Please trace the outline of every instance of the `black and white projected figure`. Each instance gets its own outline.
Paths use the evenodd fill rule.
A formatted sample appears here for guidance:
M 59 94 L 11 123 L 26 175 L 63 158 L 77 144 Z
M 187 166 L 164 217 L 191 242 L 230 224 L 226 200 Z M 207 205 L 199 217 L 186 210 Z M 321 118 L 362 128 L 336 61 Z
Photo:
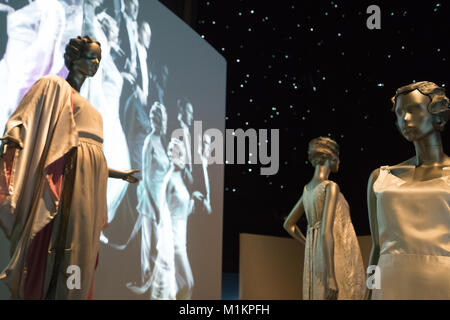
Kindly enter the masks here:
M 182 142 L 186 151 L 184 155 L 184 162 L 186 163 L 186 167 L 184 171 L 184 179 L 192 195 L 192 201 L 195 201 L 195 205 L 191 207 L 197 211 L 199 204 L 202 210 L 206 210 L 209 214 L 211 211 L 209 196 L 209 181 L 207 168 L 208 166 L 208 159 L 210 156 L 210 151 L 211 137 L 207 135 L 204 136 L 203 141 L 201 135 L 195 136 L 191 135 L 191 129 L 194 119 L 194 110 L 193 105 L 189 99 L 185 97 L 177 100 L 178 115 L 177 117 L 182 133 Z M 201 160 L 201 166 L 193 163 L 194 157 L 191 151 L 191 141 L 197 139 L 197 144 L 198 148 L 193 151 L 199 154 L 198 155 Z M 200 179 L 194 181 L 194 177 L 203 177 Z
M 172 235 L 173 239 L 168 241 L 167 245 L 173 244 L 173 250 L 168 248 L 167 252 L 173 253 L 174 269 L 176 288 L 176 300 L 185 300 L 191 298 L 194 281 L 189 259 L 188 259 L 186 242 L 187 238 L 187 225 L 188 217 L 192 211 L 192 203 L 190 193 L 183 178 L 184 174 L 185 164 L 182 160 L 186 151 L 184 147 L 184 143 L 177 139 L 171 139 L 168 148 L 168 155 L 171 166 L 164 181 L 168 184 L 163 186 L 165 191 L 163 194 L 167 198 L 163 202 L 167 207 L 170 214 L 170 219 Z
M 153 68 L 154 70 L 150 74 L 150 84 L 149 97 L 149 101 L 158 101 L 163 104 L 165 103 L 166 90 L 168 82 L 169 74 L 169 70 L 167 65 L 156 64 Z
M 191 140 L 191 127 L 193 123 L 194 118 L 193 117 L 194 111 L 193 106 L 189 99 L 183 97 L 177 101 L 178 114 L 177 118 L 183 135 L 182 138 L 185 149 L 186 150 L 184 162 L 186 163 L 186 167 L 191 174 L 192 172 L 192 163 Z
M 150 24 L 145 21 L 138 25 L 137 17 L 139 10 L 139 2 L 135 0 L 114 1 L 115 20 L 119 30 L 119 37 L 121 54 L 114 54 L 114 61 L 123 79 L 123 85 L 120 97 L 118 114 L 122 131 L 125 137 L 127 153 L 124 157 L 128 157 L 131 167 L 142 169 L 142 150 L 145 140 L 151 129 L 149 115 L 150 106 L 148 102 L 149 78 L 147 63 L 148 50 L 150 46 L 151 34 Z M 103 242 L 121 243 L 129 237 L 120 236 L 125 226 L 119 225 L 113 220 L 117 213 L 125 215 L 117 220 L 121 224 L 124 219 L 129 222 L 127 227 L 132 229 L 135 224 L 130 222 L 136 220 L 136 207 L 138 203 L 137 194 L 137 186 L 128 187 L 124 195 L 122 194 L 110 201 L 116 204 L 109 213 L 109 218 L 112 223 L 111 228 L 102 237 Z
M 118 35 L 119 31 L 116 23 L 114 19 L 104 11 L 96 15 L 95 10 L 102 4 L 103 0 L 85 0 L 83 7 L 83 33 L 97 39 L 102 45 L 102 63 L 97 72 L 96 76 L 87 80 L 81 91 L 81 95 L 87 98 L 96 108 L 101 113 L 103 120 L 104 143 L 103 146 L 105 156 L 109 166 L 116 168 L 131 168 L 126 141 L 125 135 L 122 129 L 119 117 L 119 107 L 123 84 L 123 79 L 113 59 L 112 54 L 120 54 L 120 49 L 118 45 Z M 109 179 L 108 184 L 108 211 L 110 216 L 114 214 L 125 193 L 127 186 L 125 181 L 118 179 Z M 119 158 L 117 154 L 121 155 Z
M 146 107 L 148 91 L 148 81 L 147 52 L 150 45 L 151 31 L 148 23 L 143 23 L 140 32 L 137 18 L 139 11 L 139 2 L 136 0 L 121 0 L 120 15 L 116 18 L 119 22 L 119 36 L 121 40 L 120 45 L 124 53 L 123 59 L 117 59 L 119 69 L 125 81 L 120 106 L 120 120 L 127 139 L 130 155 L 131 163 L 141 170 L 141 153 L 143 141 L 149 130 L 149 124 L 147 116 L 148 112 L 144 112 L 142 115 L 136 112 Z M 140 128 L 134 128 L 135 125 Z
M 48 74 L 57 74 L 63 77 L 67 75 L 67 70 L 64 66 L 63 54 L 65 45 L 71 37 L 74 37 L 78 30 L 68 31 L 69 37 L 64 39 L 66 23 L 66 18 L 63 6 L 60 4 L 64 1 L 50 0 L 36 0 L 20 8 L 15 8 L 13 2 L 6 4 L 0 4 L 0 11 L 7 12 L 7 24 L 8 40 L 5 52 L 0 62 L 0 95 L 2 102 L 0 113 L 0 131 L 3 132 L 7 120 L 30 87 L 39 79 Z
M 128 283 L 129 290 L 137 294 L 148 294 L 149 299 L 190 299 L 194 281 L 186 249 L 187 219 L 192 210 L 192 200 L 184 179 L 185 159 L 186 150 L 183 143 L 177 139 L 172 139 L 169 144 L 167 155 L 164 149 L 162 140 L 166 132 L 167 116 L 164 106 L 155 101 L 150 112 L 150 119 L 152 130 L 145 140 L 142 159 L 143 170 L 142 172 L 143 178 L 139 185 L 137 192 L 139 201 L 137 209 L 140 214 L 129 241 L 141 230 L 141 284 Z
M 201 140 L 201 136 L 198 137 L 198 152 L 200 156 L 201 162 L 201 169 L 203 177 L 203 181 L 200 181 L 200 187 L 191 194 L 195 202 L 195 206 L 194 207 L 196 211 L 206 212 L 207 214 L 211 214 L 212 210 L 211 206 L 210 193 L 210 186 L 208 170 L 208 162 L 211 155 L 211 138 L 209 135 L 205 134 L 203 138 L 203 143 Z
M 120 30 L 120 37 L 121 41 L 120 46 L 124 50 L 125 54 L 124 64 L 119 67 L 124 71 L 130 73 L 133 77 L 137 76 L 138 59 L 137 55 L 138 55 L 136 46 L 138 42 L 138 27 L 137 18 L 139 11 L 139 0 L 121 0 L 121 7 L 120 9 L 121 13 L 119 17 L 118 22 Z
M 164 191 L 163 186 L 165 177 L 169 169 L 169 160 L 166 153 L 163 141 L 166 133 L 167 123 L 167 114 L 165 108 L 162 104 L 155 102 L 150 111 L 151 132 L 146 138 L 144 144 L 142 158 L 142 180 L 139 184 L 137 191 L 138 201 L 137 209 L 139 213 L 139 216 L 132 234 L 131 238 L 141 229 L 141 285 L 128 284 L 128 287 L 137 294 L 142 294 L 151 288 L 150 297 L 148 298 L 174 299 L 174 283 L 169 280 L 173 277 L 168 274 L 173 268 L 168 267 L 174 262 L 171 258 L 161 261 L 167 251 L 167 240 L 171 241 L 170 232 L 170 224 L 167 223 L 166 211 L 162 210 L 164 198 L 162 194 Z M 159 289 L 157 293 L 154 284 L 158 284 Z M 169 244 L 168 248 L 171 249 L 173 245 Z M 155 258 L 159 255 L 159 259 Z
M 138 62 L 136 76 L 133 76 L 132 73 L 123 72 L 122 74 L 125 78 L 127 82 L 134 84 L 133 90 L 121 110 L 121 118 L 124 131 L 127 137 L 127 141 L 132 165 L 141 168 L 142 149 L 144 141 L 150 130 L 150 124 L 148 115 L 149 109 L 148 103 L 149 87 L 149 73 L 147 65 L 147 52 L 150 46 L 151 34 L 150 26 L 147 22 L 143 22 L 139 27 L 138 42 L 136 46 Z
M 136 293 L 142 294 L 148 290 L 150 299 L 170 299 L 185 300 L 191 298 L 194 282 L 193 276 L 187 252 L 187 220 L 192 210 L 192 203 L 190 193 L 184 181 L 184 170 L 186 165 L 183 160 L 186 152 L 183 142 L 173 137 L 168 146 L 167 156 L 169 160 L 168 170 L 163 178 L 159 196 L 158 218 L 151 221 L 144 216 L 141 218 L 148 220 L 153 223 L 151 237 L 156 243 L 152 245 L 153 255 L 144 254 L 152 261 L 150 274 L 144 273 L 147 280 L 143 287 L 129 287 Z M 142 232 L 144 235 L 146 226 L 142 223 Z M 142 241 L 149 241 L 148 237 Z

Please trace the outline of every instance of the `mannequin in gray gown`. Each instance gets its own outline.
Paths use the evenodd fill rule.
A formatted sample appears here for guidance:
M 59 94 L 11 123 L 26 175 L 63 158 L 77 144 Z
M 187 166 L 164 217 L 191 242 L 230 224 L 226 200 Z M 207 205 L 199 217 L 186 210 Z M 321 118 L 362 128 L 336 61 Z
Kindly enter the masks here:
M 450 116 L 449 102 L 444 89 L 431 82 L 423 81 L 400 87 L 392 99 L 393 105 L 392 111 L 396 114 L 396 124 L 402 136 L 414 145 L 415 155 L 404 162 L 391 166 L 383 166 L 373 171 L 369 179 L 368 188 L 368 202 L 369 216 L 372 238 L 372 250 L 369 264 L 377 266 L 370 292 L 366 296 L 375 299 L 450 299 L 450 250 L 449 246 L 450 232 L 450 157 L 444 153 L 441 135 Z
M 340 299 L 348 299 L 355 300 L 363 298 L 365 287 L 363 262 L 359 246 L 350 216 L 348 204 L 336 183 L 328 179 L 329 173 L 338 171 L 339 165 L 339 147 L 336 142 L 329 138 L 319 137 L 310 141 L 308 150 L 309 160 L 315 168 L 313 179 L 304 187 L 302 196 L 289 215 L 284 224 L 284 228 L 296 239 L 305 244 L 305 253 L 303 279 L 303 300 Z M 296 224 L 303 214 L 307 215 L 308 226 L 306 238 Z

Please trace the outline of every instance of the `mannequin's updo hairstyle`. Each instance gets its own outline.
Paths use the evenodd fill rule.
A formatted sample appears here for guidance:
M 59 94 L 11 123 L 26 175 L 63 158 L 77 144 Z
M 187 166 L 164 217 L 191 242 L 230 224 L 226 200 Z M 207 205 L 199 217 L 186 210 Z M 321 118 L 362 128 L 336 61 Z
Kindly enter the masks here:
M 428 96 L 431 100 L 427 107 L 429 113 L 434 116 L 434 125 L 437 130 L 442 131 L 444 130 L 446 124 L 450 117 L 449 98 L 445 94 L 445 89 L 439 86 L 432 82 L 426 81 L 418 82 L 403 86 L 397 89 L 395 96 L 391 98 L 393 104 L 392 111 L 395 112 L 396 100 L 399 95 L 403 94 L 407 94 L 417 89 L 421 94 Z
M 320 165 L 324 164 L 326 160 L 332 160 L 339 157 L 339 145 L 335 141 L 330 138 L 326 137 L 318 137 L 313 139 L 309 142 L 308 149 L 308 159 L 312 166 Z
M 100 42 L 99 42 L 92 38 L 88 36 L 79 36 L 76 38 L 72 38 L 66 46 L 65 50 L 64 59 L 66 67 L 70 70 L 73 61 L 80 59 L 80 58 L 82 54 L 85 49 L 89 44 L 94 43 L 98 44 L 100 48 L 101 46 Z

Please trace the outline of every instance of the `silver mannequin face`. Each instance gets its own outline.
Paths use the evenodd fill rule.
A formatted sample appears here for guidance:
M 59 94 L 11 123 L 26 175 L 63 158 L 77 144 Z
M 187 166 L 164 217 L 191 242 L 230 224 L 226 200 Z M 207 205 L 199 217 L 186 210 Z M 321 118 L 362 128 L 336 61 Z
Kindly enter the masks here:
M 397 119 L 397 125 L 404 138 L 411 142 L 419 140 L 436 130 L 433 124 L 434 118 L 428 111 L 427 107 L 431 100 L 429 97 L 424 95 L 417 90 L 404 94 L 399 95 L 396 100 L 395 111 Z

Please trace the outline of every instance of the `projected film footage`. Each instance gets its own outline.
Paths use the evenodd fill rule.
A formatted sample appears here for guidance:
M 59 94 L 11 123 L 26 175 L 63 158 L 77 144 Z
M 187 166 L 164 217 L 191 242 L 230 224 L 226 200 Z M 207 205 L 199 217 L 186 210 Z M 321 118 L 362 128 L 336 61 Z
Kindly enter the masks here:
M 40 78 L 51 73 L 65 78 L 68 72 L 64 64 L 63 53 L 69 40 L 80 35 L 87 35 L 101 42 L 102 56 L 99 69 L 94 77 L 86 80 L 80 92 L 101 113 L 103 120 L 104 152 L 109 168 L 125 170 L 139 169 L 139 183 L 130 184 L 119 179 L 109 179 L 107 195 L 108 205 L 108 225 L 101 234 L 99 258 L 95 278 L 94 299 L 220 299 L 222 255 L 223 165 L 210 162 L 214 138 L 206 132 L 211 128 L 224 132 L 226 68 L 225 60 L 188 26 L 156 0 L 59 0 L 11 1 L 0 0 L 0 95 L 2 99 L 0 114 L 0 129 L 3 133 L 6 122 L 30 87 Z M 8 242 L 2 236 L 0 246 L 0 267 L 4 268 L 8 258 Z M 203 129 L 194 131 L 194 124 Z M 8 298 L 1 290 L 2 298 Z

